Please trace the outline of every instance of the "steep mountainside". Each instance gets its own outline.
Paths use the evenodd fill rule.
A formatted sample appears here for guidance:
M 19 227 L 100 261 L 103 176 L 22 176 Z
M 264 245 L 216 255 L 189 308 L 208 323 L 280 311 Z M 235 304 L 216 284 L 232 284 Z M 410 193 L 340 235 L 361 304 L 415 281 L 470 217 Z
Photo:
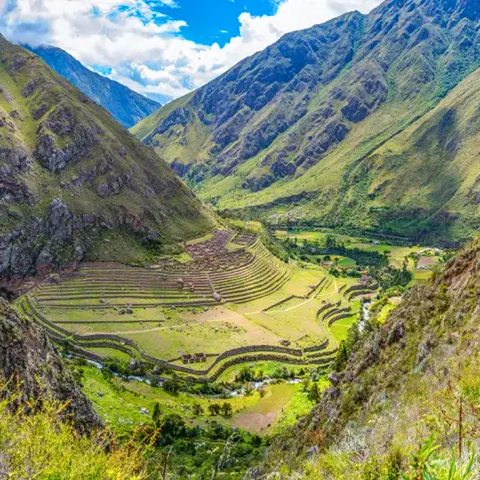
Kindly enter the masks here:
M 310 29 L 285 35 L 276 44 L 245 60 L 225 74 L 197 91 L 167 105 L 132 129 L 137 136 L 150 145 L 196 188 L 202 197 L 220 208 L 252 216 L 259 216 L 273 223 L 301 222 L 387 232 L 404 236 L 440 239 L 463 238 L 478 226 L 478 164 L 472 138 L 479 135 L 477 111 L 464 100 L 467 95 L 479 95 L 472 78 L 432 113 L 427 114 L 464 79 L 478 68 L 480 59 L 479 7 L 476 2 L 465 0 L 388 0 L 367 16 L 354 12 Z M 471 116 L 470 124 L 459 121 L 464 112 Z
M 412 454 L 418 452 L 418 446 L 430 437 L 447 458 L 461 449 L 465 454 L 471 442 L 478 442 L 478 404 L 480 400 L 480 348 L 480 242 L 477 241 L 447 263 L 445 271 L 437 274 L 427 285 L 414 288 L 392 312 L 383 326 L 368 325 L 354 344 L 350 335 L 350 356 L 343 370 L 330 376 L 331 385 L 314 411 L 271 448 L 268 469 L 278 469 L 279 458 L 285 461 L 284 470 L 296 470 L 305 456 L 305 451 L 315 445 L 318 454 L 307 470 L 310 474 L 306 478 L 465 478 L 460 476 L 422 476 L 418 474 L 406 477 L 400 477 L 399 472 L 405 469 Z M 397 474 L 389 476 L 384 469 L 393 468 L 392 461 L 396 464 Z M 463 432 L 456 419 L 462 418 Z M 367 472 L 376 472 L 376 476 L 368 476 Z
M 52 68 L 91 99 L 111 113 L 114 118 L 125 127 L 129 128 L 156 111 L 161 107 L 159 103 L 135 92 L 117 82 L 91 71 L 62 49 L 51 46 L 32 47 L 27 45 L 25 47 L 40 57 Z
M 119 249 L 119 256 L 133 253 L 139 244 L 161 247 L 206 232 L 212 225 L 211 217 L 201 203 L 176 177 L 168 166 L 118 124 L 110 115 L 49 68 L 37 56 L 0 38 L 0 272 L 4 275 L 26 275 L 68 265 L 94 252 L 99 259 Z
M 57 352 L 51 344 L 46 334 L 32 321 L 22 316 L 4 300 L 0 298 L 0 379 L 4 382 L 9 382 L 8 389 L 0 391 L 0 397 L 4 396 L 7 390 L 13 389 L 17 386 L 24 392 L 25 398 L 31 397 L 35 398 L 49 396 L 54 400 L 60 402 L 69 402 L 66 413 L 74 422 L 78 429 L 89 432 L 96 427 L 100 427 L 103 423 L 93 409 L 91 402 L 87 399 L 65 366 Z

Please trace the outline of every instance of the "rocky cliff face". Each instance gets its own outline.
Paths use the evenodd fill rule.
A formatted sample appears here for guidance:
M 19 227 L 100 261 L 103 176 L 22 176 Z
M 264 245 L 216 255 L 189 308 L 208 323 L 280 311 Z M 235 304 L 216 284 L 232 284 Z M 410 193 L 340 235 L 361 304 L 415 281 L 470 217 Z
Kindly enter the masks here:
M 118 83 L 91 71 L 62 49 L 51 46 L 41 46 L 37 47 L 25 46 L 31 51 L 43 59 L 52 69 L 65 78 L 73 85 L 79 89 L 92 100 L 110 112 L 115 119 L 126 128 L 131 127 L 146 117 L 158 110 L 161 106 L 158 102 L 143 96 Z
M 480 64 L 479 14 L 477 3 L 461 0 L 442 1 L 424 0 L 388 0 L 369 14 L 351 13 L 310 29 L 285 35 L 274 45 L 244 61 L 193 94 L 171 103 L 131 130 L 170 162 L 177 172 L 196 185 L 204 198 L 224 209 L 250 216 L 260 216 L 273 223 L 302 222 L 380 230 L 400 235 L 421 236 L 430 229 L 438 239 L 459 236 L 476 228 L 471 215 L 454 197 L 458 194 L 465 200 L 468 189 L 465 183 L 475 174 L 475 151 L 467 151 L 471 162 L 465 166 L 458 151 L 442 166 L 435 165 L 437 154 L 430 151 L 428 144 L 419 145 L 423 155 L 422 163 L 409 158 L 404 164 L 391 162 L 373 171 L 371 162 L 386 143 L 390 151 L 395 152 L 397 135 L 408 130 Z M 411 173 L 424 169 L 436 172 L 435 178 L 417 177 Z M 448 195 L 435 195 L 446 188 Z M 456 145 L 461 146 L 462 138 L 460 133 Z M 463 164 L 451 169 L 452 163 Z
M 47 395 L 60 402 L 69 402 L 65 415 L 80 431 L 88 433 L 93 429 L 101 427 L 103 423 L 93 409 L 91 402 L 87 399 L 63 363 L 61 358 L 50 342 L 46 334 L 30 320 L 20 314 L 4 300 L 0 298 L 0 377 L 6 382 L 10 381 L 9 388 L 15 388 L 17 384 L 24 393 L 26 399 L 30 397 L 36 398 Z
M 23 276 L 67 266 L 83 258 L 105 232 L 114 232 L 139 245 L 154 245 L 159 248 L 202 233 L 212 226 L 211 216 L 196 197 L 177 179 L 171 169 L 149 149 L 136 140 L 112 119 L 110 115 L 46 66 L 39 58 L 24 49 L 11 45 L 0 36 L 0 273 L 4 276 Z

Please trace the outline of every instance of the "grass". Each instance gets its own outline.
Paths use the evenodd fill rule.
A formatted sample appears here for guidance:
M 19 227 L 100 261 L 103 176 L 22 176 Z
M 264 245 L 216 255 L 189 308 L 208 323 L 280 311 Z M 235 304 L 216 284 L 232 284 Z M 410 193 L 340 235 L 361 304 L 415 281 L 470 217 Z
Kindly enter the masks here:
M 295 390 L 289 401 L 283 409 L 277 422 L 272 431 L 273 434 L 278 434 L 284 432 L 297 423 L 301 417 L 310 413 L 314 404 L 308 397 L 301 384 L 297 384 L 295 386 Z M 318 382 L 319 390 L 322 391 L 329 387 L 330 383 L 327 379 L 322 377 Z
M 279 418 L 284 410 L 291 403 L 292 399 L 299 389 L 299 386 L 286 383 L 280 383 L 269 387 L 267 394 L 262 398 L 253 406 L 235 415 L 232 419 L 235 425 L 254 433 L 265 434 L 271 432 L 274 426 L 281 429 Z
M 387 303 L 381 310 L 378 314 L 377 319 L 380 323 L 384 323 L 387 320 L 388 316 L 392 310 L 396 308 L 396 307 L 397 306 L 392 303 Z
M 292 307 L 296 307 L 300 305 L 300 304 L 304 302 L 304 298 L 295 297 L 287 300 L 275 306 L 268 309 L 269 312 L 279 311 L 286 310 Z
M 357 316 L 353 316 L 348 318 L 343 319 L 336 322 L 330 327 L 331 332 L 339 343 L 347 338 L 348 331 L 352 324 L 357 320 Z
M 70 424 L 59 421 L 58 415 L 65 410 L 65 406 L 44 398 L 31 401 L 31 406 L 42 406 L 37 411 L 34 407 L 28 416 L 22 408 L 16 409 L 8 407 L 16 400 L 21 401 L 21 395 L 10 392 L 7 400 L 0 400 L 0 450 L 2 454 L 2 475 L 6 478 L 29 478 L 83 480 L 87 478 L 93 480 L 139 480 L 148 478 L 143 471 L 141 449 L 132 445 L 124 444 L 120 447 L 113 442 L 108 450 L 103 447 L 110 442 L 107 434 L 101 434 L 91 431 L 89 437 L 79 435 Z M 1 385 L 0 391 L 5 388 Z
M 195 245 L 207 242 L 213 238 L 213 233 L 209 233 L 204 236 L 200 237 L 190 240 L 187 243 L 186 241 L 187 245 Z

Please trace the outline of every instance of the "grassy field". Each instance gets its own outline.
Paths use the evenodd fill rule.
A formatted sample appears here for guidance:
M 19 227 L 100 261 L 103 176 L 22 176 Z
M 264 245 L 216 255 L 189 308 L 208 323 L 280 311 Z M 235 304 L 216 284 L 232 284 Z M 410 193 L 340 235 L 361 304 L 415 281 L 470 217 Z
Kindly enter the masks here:
M 179 414 L 189 425 L 205 425 L 214 420 L 221 424 L 239 427 L 254 433 L 265 434 L 280 430 L 295 422 L 298 417 L 309 412 L 312 405 L 301 385 L 285 382 L 265 386 L 263 396 L 257 390 L 248 395 L 240 395 L 226 399 L 181 393 L 173 394 L 139 381 L 133 380 L 128 381 L 115 377 L 108 379 L 93 365 L 82 366 L 83 389 L 94 404 L 95 408 L 107 424 L 117 431 L 130 431 L 145 423 L 152 413 L 155 403 L 159 403 L 161 411 L 166 414 Z M 213 417 L 208 413 L 208 406 L 214 403 L 222 403 L 226 401 L 231 404 L 234 414 L 230 417 L 217 416 Z M 204 411 L 203 415 L 194 416 L 193 405 L 200 405 Z M 270 367 L 264 364 L 264 372 L 272 371 L 276 368 L 274 364 Z M 327 382 L 323 379 L 319 384 L 320 388 L 325 388 Z
M 422 282 L 430 278 L 433 268 L 440 263 L 440 256 L 421 256 L 417 266 L 409 256 L 411 254 L 417 254 L 425 248 L 419 245 L 393 245 L 387 242 L 379 241 L 362 237 L 358 237 L 335 233 L 336 232 L 327 229 L 313 230 L 297 230 L 293 231 L 279 230 L 275 231 L 275 236 L 280 239 L 290 238 L 295 239 L 300 242 L 304 241 L 324 243 L 327 237 L 333 237 L 338 242 L 344 243 L 347 248 L 358 248 L 365 251 L 383 253 L 387 253 L 390 260 L 390 264 L 395 267 L 401 269 L 406 260 L 408 268 L 414 275 L 414 283 L 418 281 Z M 352 259 L 336 256 L 332 256 L 332 261 L 338 260 L 338 265 L 347 268 L 356 266 L 356 262 Z M 430 268 L 426 270 L 417 267 L 423 267 Z

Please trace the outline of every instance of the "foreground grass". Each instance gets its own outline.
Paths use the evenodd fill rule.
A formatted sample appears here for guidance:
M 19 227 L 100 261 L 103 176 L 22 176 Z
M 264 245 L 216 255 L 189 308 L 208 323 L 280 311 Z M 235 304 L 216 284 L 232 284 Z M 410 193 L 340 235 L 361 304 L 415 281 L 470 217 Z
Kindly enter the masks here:
M 99 435 L 92 434 L 91 438 L 80 436 L 70 424 L 58 420 L 66 406 L 48 400 L 42 400 L 42 410 L 35 410 L 36 405 L 26 402 L 35 412 L 27 415 L 22 408 L 13 411 L 10 407 L 13 402 L 19 401 L 21 395 L 14 395 L 5 400 L 0 401 L 0 478 L 24 479 L 75 480 L 136 480 L 147 478 L 141 466 L 142 461 L 141 448 L 123 444 L 120 449 L 105 434 Z M 107 454 L 105 447 L 108 443 L 110 447 Z M 0 395 L 5 392 L 0 386 Z

